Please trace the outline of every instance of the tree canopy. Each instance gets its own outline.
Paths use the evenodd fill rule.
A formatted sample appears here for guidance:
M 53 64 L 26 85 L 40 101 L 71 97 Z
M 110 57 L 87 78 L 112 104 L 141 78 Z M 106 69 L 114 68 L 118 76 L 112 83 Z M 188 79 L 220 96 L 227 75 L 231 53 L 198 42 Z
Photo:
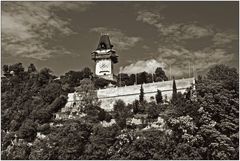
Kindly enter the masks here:
M 157 90 L 156 101 L 146 102 L 143 98 L 143 88 L 141 88 L 142 94 L 140 99 L 128 104 L 120 100 L 115 102 L 113 111 L 105 111 L 98 106 L 98 102 L 94 102 L 96 99 L 96 86 L 101 86 L 105 85 L 104 79 L 97 83 L 97 79 L 92 77 L 90 69 L 86 68 L 78 72 L 70 71 L 58 80 L 48 68 L 37 70 L 33 63 L 25 70 L 21 63 L 10 65 L 4 65 L 2 70 L 7 74 L 7 79 L 2 79 L 1 98 L 1 135 L 2 147 L 1 155 L 2 159 L 11 160 L 15 160 L 19 159 L 24 160 L 30 159 L 35 160 L 56 160 L 101 159 L 105 160 L 116 159 L 125 159 L 132 160 L 136 159 L 165 160 L 239 160 L 239 98 L 238 79 L 239 75 L 236 69 L 228 67 L 224 65 L 218 65 L 211 67 L 205 77 L 200 77 L 196 80 L 195 91 L 188 90 L 184 93 L 177 93 L 175 80 L 173 80 L 173 85 L 174 101 L 169 102 L 163 101 L 161 91 Z M 74 89 L 82 95 L 86 101 L 82 101 L 81 107 L 87 107 L 82 112 L 83 116 L 78 118 L 72 118 L 57 120 L 55 117 L 65 105 L 67 101 L 67 93 Z M 135 82 L 135 75 L 128 76 L 123 74 L 121 76 L 126 84 L 131 84 Z M 161 76 L 161 81 L 165 80 L 163 71 L 159 67 L 151 79 Z M 150 75 L 142 73 L 140 77 L 146 82 L 150 82 Z M 192 99 L 191 92 L 195 92 L 196 96 Z M 10 71 L 14 71 L 14 73 L 9 75 Z M 139 124 L 133 122 L 138 122 L 141 120 Z

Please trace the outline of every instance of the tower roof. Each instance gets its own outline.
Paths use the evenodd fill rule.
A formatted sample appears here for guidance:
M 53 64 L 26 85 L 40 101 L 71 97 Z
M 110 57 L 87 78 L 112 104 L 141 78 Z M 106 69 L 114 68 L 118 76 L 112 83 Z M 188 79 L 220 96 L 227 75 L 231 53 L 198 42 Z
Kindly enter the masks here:
M 111 43 L 108 35 L 101 35 L 97 48 L 97 50 L 101 50 L 112 49 L 113 45 Z

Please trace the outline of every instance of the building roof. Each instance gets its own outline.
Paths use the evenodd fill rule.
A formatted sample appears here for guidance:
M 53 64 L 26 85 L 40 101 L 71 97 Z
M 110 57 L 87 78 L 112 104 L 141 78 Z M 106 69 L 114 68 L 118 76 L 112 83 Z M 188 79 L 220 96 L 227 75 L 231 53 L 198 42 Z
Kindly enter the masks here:
M 101 35 L 98 45 L 96 50 L 91 53 L 92 57 L 93 60 L 95 61 L 101 59 L 99 60 L 104 59 L 111 59 L 113 63 L 117 63 L 118 61 L 118 55 L 117 55 L 115 50 L 111 49 L 113 48 L 113 46 L 110 41 L 110 39 L 108 35 Z
M 111 43 L 108 35 L 101 35 L 98 46 L 97 45 L 97 50 L 101 50 L 112 49 L 113 45 Z

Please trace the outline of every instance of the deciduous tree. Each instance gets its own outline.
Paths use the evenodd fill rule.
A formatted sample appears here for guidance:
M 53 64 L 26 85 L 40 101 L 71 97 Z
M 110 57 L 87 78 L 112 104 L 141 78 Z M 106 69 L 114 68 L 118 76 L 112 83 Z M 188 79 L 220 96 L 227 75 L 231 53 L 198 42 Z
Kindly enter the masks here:
M 156 75 L 155 81 L 158 81 L 156 82 L 161 81 L 167 81 L 168 79 L 165 73 L 161 67 L 157 67 L 159 68 L 156 68 L 155 73 L 155 77 Z

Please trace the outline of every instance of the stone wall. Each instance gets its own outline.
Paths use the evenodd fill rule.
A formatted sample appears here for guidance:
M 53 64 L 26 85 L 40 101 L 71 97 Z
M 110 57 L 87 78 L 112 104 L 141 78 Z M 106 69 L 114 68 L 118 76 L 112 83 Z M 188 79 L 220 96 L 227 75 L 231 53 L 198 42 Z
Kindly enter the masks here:
M 133 86 L 117 87 L 102 89 L 97 90 L 97 96 L 100 101 L 101 101 L 101 108 L 105 109 L 107 111 L 111 111 L 116 100 L 120 99 L 124 101 L 126 104 L 131 103 L 135 100 L 139 100 L 139 97 L 141 85 L 131 85 Z M 169 100 L 172 96 L 172 92 L 173 80 L 169 80 L 171 81 L 157 82 L 153 83 L 143 84 L 144 94 L 144 98 L 146 101 L 150 101 L 153 96 L 155 100 L 155 96 L 157 92 L 157 90 L 161 90 L 163 98 Z M 188 79 L 183 79 L 175 80 L 177 88 L 177 92 L 185 93 L 186 89 L 192 86 L 194 90 L 195 79 L 193 78 L 186 78 Z M 75 93 L 75 97 L 73 93 L 69 93 L 68 96 L 68 101 L 65 107 L 65 109 L 62 109 L 63 112 L 68 108 L 72 106 L 74 101 L 74 96 L 77 103 L 78 100 L 79 102 L 79 98 Z

